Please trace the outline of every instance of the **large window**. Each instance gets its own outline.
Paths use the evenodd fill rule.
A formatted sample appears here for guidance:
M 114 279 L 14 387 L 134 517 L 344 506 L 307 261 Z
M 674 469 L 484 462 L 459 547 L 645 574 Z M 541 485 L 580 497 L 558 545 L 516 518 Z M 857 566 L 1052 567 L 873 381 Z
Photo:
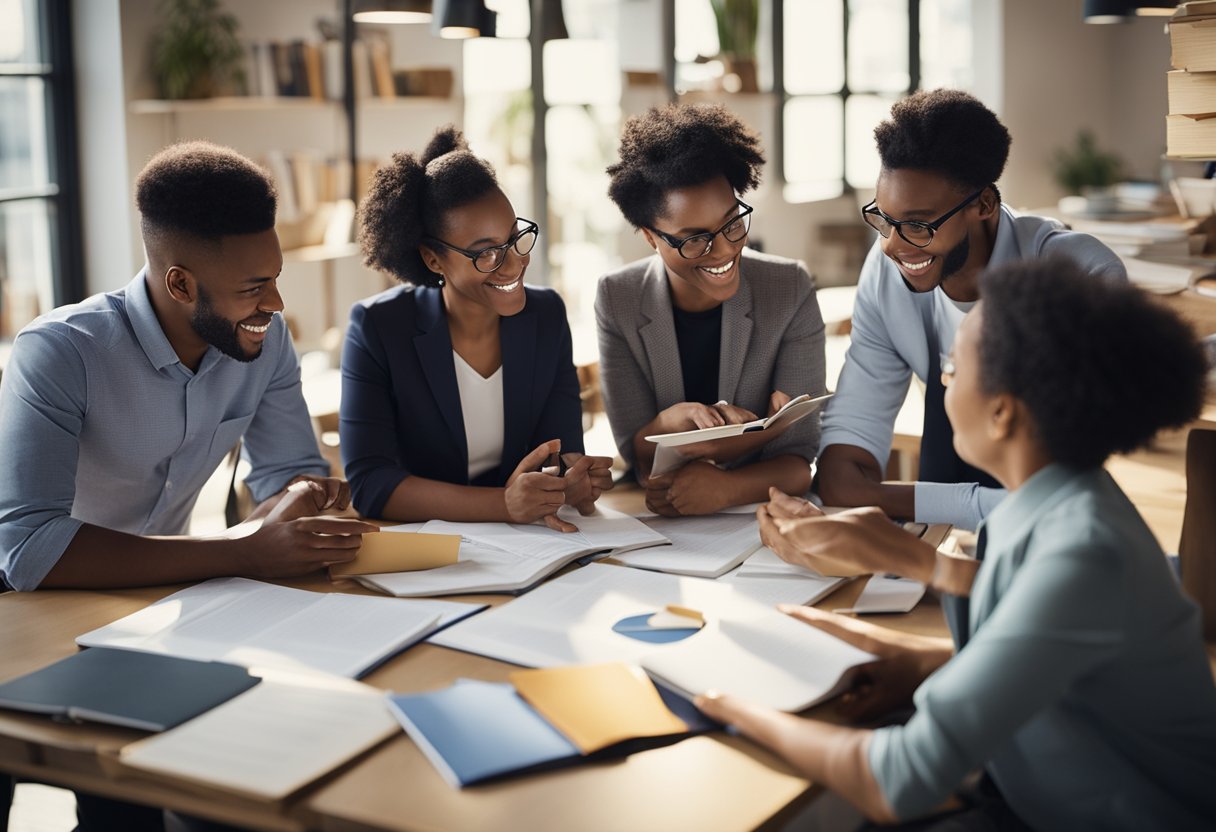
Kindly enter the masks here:
M 80 266 L 79 219 L 69 16 L 69 0 L 0 0 L 0 341 L 9 340 L 29 321 L 59 304 L 83 297 L 83 274 Z
M 781 112 L 784 174 L 792 196 L 800 200 L 835 197 L 850 188 L 872 188 L 880 167 L 871 132 L 898 98 L 917 89 L 942 87 L 971 88 L 971 0 L 783 0 L 784 101 Z

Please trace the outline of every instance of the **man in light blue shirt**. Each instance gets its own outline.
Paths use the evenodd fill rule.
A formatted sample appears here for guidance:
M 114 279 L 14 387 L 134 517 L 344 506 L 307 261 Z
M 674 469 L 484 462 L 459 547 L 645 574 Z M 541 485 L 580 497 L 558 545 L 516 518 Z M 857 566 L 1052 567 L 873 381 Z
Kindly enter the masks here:
M 274 228 L 275 192 L 265 173 L 233 151 L 204 143 L 190 143 L 163 150 L 141 173 L 136 193 L 148 264 L 126 288 L 39 317 L 16 337 L 0 391 L 0 509 L 0 577 L 13 588 L 135 586 L 235 575 L 273 577 L 301 574 L 352 558 L 369 526 L 354 520 L 314 516 L 325 508 L 349 505 L 349 490 L 343 481 L 328 477 L 328 467 L 319 454 L 301 392 L 299 370 L 276 284 L 283 262 Z M 247 481 L 264 522 L 254 534 L 237 540 L 183 538 L 198 492 L 226 454 L 241 440 L 252 471 Z
M 1001 203 L 996 184 L 1009 154 L 1010 136 L 995 115 L 974 98 L 956 90 L 920 92 L 894 105 L 891 118 L 875 130 L 882 166 L 874 201 L 863 209 L 863 219 L 882 235 L 868 254 L 860 276 L 852 323 L 851 342 L 834 398 L 824 412 L 817 485 L 824 504 L 842 506 L 877 505 L 893 517 L 973 528 L 1005 494 L 990 477 L 962 462 L 954 451 L 951 430 L 942 405 L 939 358 L 950 351 L 959 322 L 979 298 L 978 277 L 988 266 L 1061 254 L 1093 274 L 1124 281 L 1127 272 L 1116 254 L 1091 236 L 1069 232 L 1053 219 L 1017 215 Z M 925 382 L 925 412 L 918 483 L 883 483 L 896 418 L 914 374 Z

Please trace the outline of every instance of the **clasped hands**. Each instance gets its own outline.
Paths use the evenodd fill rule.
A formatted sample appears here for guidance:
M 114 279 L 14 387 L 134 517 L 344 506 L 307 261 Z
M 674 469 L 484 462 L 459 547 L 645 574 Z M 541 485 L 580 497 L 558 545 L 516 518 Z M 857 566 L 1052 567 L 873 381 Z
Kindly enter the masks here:
M 550 528 L 563 532 L 574 532 L 578 530 L 576 526 L 558 517 L 556 511 L 564 505 L 571 505 L 585 516 L 595 512 L 595 502 L 603 492 L 612 488 L 611 458 L 587 455 L 571 452 L 560 455 L 567 468 L 564 474 L 543 468 L 552 456 L 560 453 L 561 441 L 555 439 L 543 443 L 522 459 L 508 480 L 504 495 L 506 510 L 511 522 L 530 523 L 541 520 Z

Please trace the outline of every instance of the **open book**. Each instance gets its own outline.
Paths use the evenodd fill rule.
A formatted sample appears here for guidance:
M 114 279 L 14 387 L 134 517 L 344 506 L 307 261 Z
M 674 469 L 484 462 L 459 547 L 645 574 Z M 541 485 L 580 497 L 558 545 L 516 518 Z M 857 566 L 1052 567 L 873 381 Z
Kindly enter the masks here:
M 563 507 L 557 515 L 579 527 L 577 533 L 562 533 L 538 524 L 428 522 L 418 528 L 427 533 L 460 536 L 459 560 L 451 565 L 429 570 L 363 575 L 356 579 L 366 586 L 401 597 L 418 597 L 451 594 L 522 592 L 567 564 L 584 556 L 601 553 L 614 554 L 670 544 L 668 538 L 631 516 L 600 506 L 591 516 L 582 516 L 569 507 Z
M 239 578 L 209 580 L 174 594 L 117 621 L 77 637 L 77 644 L 88 647 L 114 647 L 202 660 L 223 661 L 250 667 L 322 672 L 351 677 L 362 675 L 381 662 L 446 625 L 482 610 L 485 605 L 435 601 L 405 601 L 339 593 L 317 593 Z
M 571 663 L 620 661 L 638 664 L 679 693 L 694 695 L 714 689 L 784 710 L 799 711 L 835 694 L 849 668 L 873 660 L 874 656 L 791 618 L 724 582 L 641 571 L 603 564 L 591 564 L 560 577 L 518 599 L 460 623 L 431 638 L 429 642 L 525 666 L 550 667 Z M 671 631 L 651 618 L 674 605 L 702 615 L 703 625 Z
M 673 447 L 736 436 L 751 432 L 784 429 L 816 411 L 823 402 L 832 397 L 832 392 L 813 398 L 807 393 L 793 398 L 774 414 L 769 417 L 739 424 L 728 425 L 664 434 L 649 435 L 644 438 L 663 447 Z

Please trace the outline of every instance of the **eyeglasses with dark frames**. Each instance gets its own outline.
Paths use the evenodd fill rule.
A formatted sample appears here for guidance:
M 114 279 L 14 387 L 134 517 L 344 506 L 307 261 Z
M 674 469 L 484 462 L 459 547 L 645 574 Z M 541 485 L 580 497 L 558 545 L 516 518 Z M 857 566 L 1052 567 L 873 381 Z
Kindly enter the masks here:
M 884 238 L 889 238 L 893 227 L 902 239 L 914 246 L 921 248 L 928 246 L 932 241 L 937 230 L 947 221 L 979 197 L 989 186 L 985 186 L 969 196 L 945 214 L 930 223 L 916 220 L 896 220 L 890 217 L 877 208 L 875 199 L 861 209 L 863 220 Z
M 468 257 L 477 271 L 483 273 L 492 273 L 501 267 L 506 260 L 507 250 L 513 248 L 520 257 L 528 255 L 533 248 L 539 235 L 539 227 L 537 223 L 523 218 L 516 218 L 517 229 L 505 243 L 474 250 L 464 249 L 434 237 L 426 236 L 424 240 L 441 245 L 446 248 Z
M 653 228 L 648 229 L 663 240 L 668 246 L 676 250 L 682 258 L 692 260 L 705 256 L 711 250 L 714 238 L 720 234 L 730 242 L 737 242 L 746 237 L 750 229 L 750 216 L 755 209 L 737 198 L 737 207 L 744 209 L 715 231 L 691 235 L 683 238 L 677 238 Z

